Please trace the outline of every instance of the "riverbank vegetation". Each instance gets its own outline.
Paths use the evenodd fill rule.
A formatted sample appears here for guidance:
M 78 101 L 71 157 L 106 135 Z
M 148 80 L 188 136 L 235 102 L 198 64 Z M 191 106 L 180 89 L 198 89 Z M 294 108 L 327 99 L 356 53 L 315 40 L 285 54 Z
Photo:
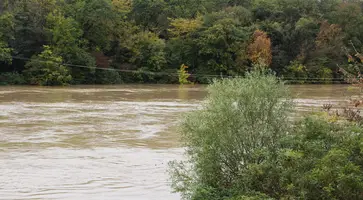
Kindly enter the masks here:
M 182 194 L 183 199 L 196 200 L 261 200 L 284 199 L 336 199 L 347 200 L 363 198 L 363 127 L 359 121 L 349 120 L 330 120 L 315 116 L 308 116 L 300 120 L 291 120 L 291 114 L 293 106 L 287 87 L 274 76 L 265 72 L 256 71 L 249 74 L 244 78 L 226 79 L 215 82 L 208 89 L 209 93 L 201 109 L 187 114 L 182 120 L 180 130 L 186 150 L 186 160 L 181 162 L 176 161 L 171 163 L 170 170 L 173 190 Z
M 243 75 L 257 62 L 263 62 L 280 76 L 297 83 L 323 82 L 330 83 L 343 80 L 337 64 L 343 67 L 348 65 L 347 55 L 355 55 L 351 42 L 361 52 L 363 45 L 363 25 L 362 2 L 353 0 L 197 0 L 28 0 L 2 0 L 0 6 L 0 82 L 4 84 L 27 84 L 50 85 L 77 84 L 109 84 L 126 82 L 143 83 L 178 83 L 180 66 L 188 66 L 188 82 L 207 83 L 213 78 Z

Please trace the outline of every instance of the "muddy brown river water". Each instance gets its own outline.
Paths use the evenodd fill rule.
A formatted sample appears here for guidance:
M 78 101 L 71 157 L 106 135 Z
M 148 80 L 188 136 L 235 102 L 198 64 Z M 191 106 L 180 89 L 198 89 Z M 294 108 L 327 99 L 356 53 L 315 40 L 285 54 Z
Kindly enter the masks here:
M 182 158 L 183 150 L 180 145 L 176 127 L 179 117 L 182 113 L 197 109 L 206 93 L 205 86 L 148 85 L 120 85 L 118 86 L 79 86 L 59 88 L 39 87 L 0 87 L 0 199 L 31 199 L 44 200 L 54 199 L 101 200 L 125 199 L 134 200 L 176 200 L 180 199 L 179 195 L 171 193 L 167 172 L 167 163 L 172 160 Z M 297 85 L 290 87 L 295 96 L 298 112 L 303 113 L 319 108 L 324 104 L 329 103 L 339 105 L 343 104 L 351 94 L 345 85 Z

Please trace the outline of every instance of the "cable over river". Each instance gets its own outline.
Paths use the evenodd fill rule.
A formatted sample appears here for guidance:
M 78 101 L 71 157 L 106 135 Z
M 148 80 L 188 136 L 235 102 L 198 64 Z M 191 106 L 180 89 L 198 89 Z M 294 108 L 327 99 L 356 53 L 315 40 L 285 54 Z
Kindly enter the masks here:
M 54 87 L 0 87 L 0 199 L 38 199 L 42 200 L 57 199 L 118 200 L 122 199 L 133 200 L 176 200 L 180 199 L 180 195 L 171 193 L 170 185 L 167 172 L 168 162 L 175 159 L 182 159 L 183 149 L 180 144 L 176 126 L 181 114 L 198 108 L 206 93 L 204 86 L 146 85 L 121 85 L 117 86 L 78 86 L 58 88 Z M 329 103 L 339 105 L 345 102 L 348 98 L 347 86 L 335 85 L 300 85 L 302 86 L 290 86 L 296 97 L 297 108 L 300 113 L 320 108 L 323 104 Z

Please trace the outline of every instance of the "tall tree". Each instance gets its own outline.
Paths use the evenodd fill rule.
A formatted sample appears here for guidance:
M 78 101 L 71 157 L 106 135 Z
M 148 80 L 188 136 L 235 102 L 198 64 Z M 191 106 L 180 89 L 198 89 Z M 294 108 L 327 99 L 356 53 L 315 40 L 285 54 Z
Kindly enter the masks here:
M 87 50 L 87 45 L 88 41 L 82 38 L 83 32 L 78 22 L 71 17 L 66 18 L 60 11 L 55 11 L 49 14 L 47 18 L 47 31 L 49 43 L 51 45 L 53 53 L 58 56 L 61 56 L 64 62 L 68 63 L 73 65 L 71 72 L 73 79 L 74 83 L 84 83 L 90 75 L 94 73 L 93 67 L 95 67 L 95 60 Z M 85 66 L 90 68 L 78 68 L 77 65 Z
M 248 51 L 250 60 L 255 64 L 260 64 L 268 66 L 270 65 L 272 61 L 271 42 L 270 38 L 269 38 L 265 32 L 258 30 L 256 30 L 253 35 L 253 39 L 252 43 L 248 46 Z
M 3 61 L 1 62 L 11 63 L 12 59 L 11 54 L 13 50 L 13 49 L 9 47 L 9 42 L 11 42 L 14 38 L 14 31 L 13 33 L 14 25 L 14 19 L 12 14 L 10 13 L 5 13 L 0 16 L 0 62 Z

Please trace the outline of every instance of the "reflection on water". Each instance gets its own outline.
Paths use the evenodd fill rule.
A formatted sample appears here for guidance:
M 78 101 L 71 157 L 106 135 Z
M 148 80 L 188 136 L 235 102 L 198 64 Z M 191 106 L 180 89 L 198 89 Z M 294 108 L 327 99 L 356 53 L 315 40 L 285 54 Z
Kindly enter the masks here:
M 196 109 L 206 94 L 204 86 L 143 85 L 123 85 L 119 86 L 83 86 L 59 88 L 37 87 L 0 87 L 0 199 L 140 199 L 180 199 L 179 195 L 170 193 L 166 171 L 168 161 L 181 158 L 182 153 L 175 128 L 181 113 Z M 310 85 L 308 86 L 291 86 L 300 112 L 309 111 L 313 108 L 318 109 L 325 103 L 331 103 L 337 105 L 343 104 L 349 95 L 355 92 L 347 91 L 347 86 L 333 85 Z

